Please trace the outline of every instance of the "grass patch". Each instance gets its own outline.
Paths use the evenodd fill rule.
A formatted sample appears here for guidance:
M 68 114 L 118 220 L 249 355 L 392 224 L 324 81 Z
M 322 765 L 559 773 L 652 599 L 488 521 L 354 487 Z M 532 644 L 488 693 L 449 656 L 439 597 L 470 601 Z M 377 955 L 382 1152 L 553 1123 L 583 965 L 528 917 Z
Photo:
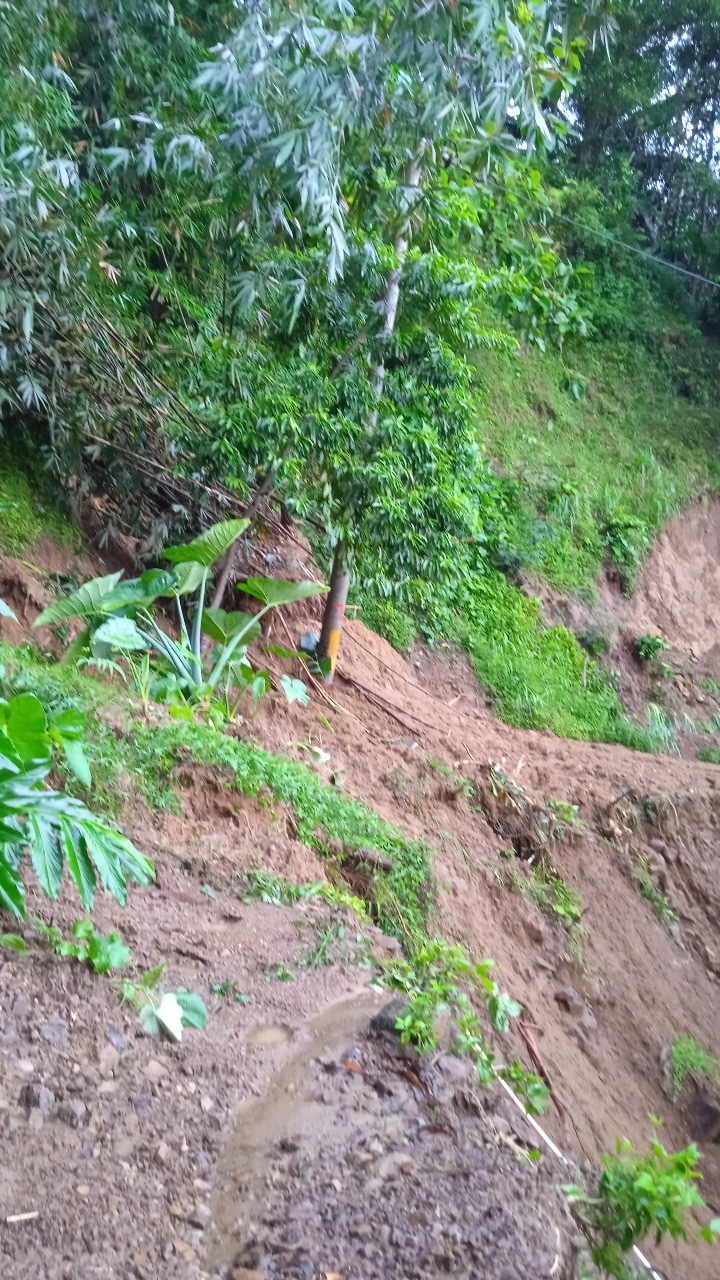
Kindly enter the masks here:
M 6 449 L 0 449 L 0 550 L 19 556 L 41 536 L 49 536 L 59 545 L 77 551 L 81 550 L 82 542 L 79 532 L 66 516 L 50 502 L 44 503 L 38 483 L 37 473 L 33 473 L 32 480 L 16 460 L 10 457 Z
M 656 532 L 672 514 L 720 484 L 720 463 L 712 403 L 703 404 L 680 393 L 670 370 L 655 366 L 650 354 L 630 344 L 598 340 L 566 346 L 564 354 L 527 348 L 516 355 L 493 350 L 477 357 L 481 395 L 479 432 L 482 446 L 511 480 L 514 514 L 510 537 L 525 566 L 563 590 L 589 587 L 607 559 L 617 564 L 629 589 Z M 580 379 L 568 379 L 569 364 L 582 375 Z M 584 390 L 578 397 L 572 391 L 573 382 Z
M 720 764 L 720 749 L 712 746 L 702 746 L 697 752 L 697 759 L 703 762 L 716 764 Z
M 398 652 L 405 653 L 410 650 L 418 634 L 417 627 L 412 617 L 392 601 L 374 598 L 363 597 L 360 617 L 366 626 L 385 638 Z
M 513 859 L 508 869 L 511 886 L 525 900 L 533 903 L 551 923 L 560 923 L 567 933 L 570 951 L 578 960 L 582 960 L 582 949 L 586 931 L 581 922 L 582 896 L 555 871 L 547 867 L 541 862 L 531 869 Z
M 699 1074 L 714 1082 L 720 1081 L 720 1064 L 712 1055 L 708 1054 L 694 1038 L 687 1036 L 677 1036 L 671 1045 L 670 1066 L 670 1089 L 673 1100 L 678 1100 L 688 1075 L 692 1072 Z
M 431 904 L 432 882 L 429 847 L 423 842 L 408 840 L 400 830 L 385 822 L 374 810 L 321 781 L 309 768 L 288 758 L 271 753 L 207 727 L 177 721 L 152 727 L 140 726 L 134 735 L 132 749 L 139 761 L 138 782 L 151 805 L 154 795 L 172 787 L 172 775 L 182 751 L 182 758 L 209 767 L 230 770 L 235 788 L 263 804 L 285 803 L 291 811 L 299 839 L 323 856 L 330 842 L 339 841 L 347 851 L 371 850 L 386 855 L 394 865 L 392 871 L 373 874 L 373 892 L 378 922 L 384 930 L 407 942 L 424 929 Z
M 457 638 L 467 648 L 479 677 L 494 693 L 498 712 L 507 722 L 526 728 L 549 729 L 563 737 L 619 743 L 645 752 L 658 748 L 652 733 L 633 722 L 626 714 L 605 671 L 586 654 L 574 635 L 562 626 L 546 628 L 540 618 L 541 604 L 510 585 L 502 573 L 491 571 L 474 581 L 462 606 L 463 616 L 457 623 Z

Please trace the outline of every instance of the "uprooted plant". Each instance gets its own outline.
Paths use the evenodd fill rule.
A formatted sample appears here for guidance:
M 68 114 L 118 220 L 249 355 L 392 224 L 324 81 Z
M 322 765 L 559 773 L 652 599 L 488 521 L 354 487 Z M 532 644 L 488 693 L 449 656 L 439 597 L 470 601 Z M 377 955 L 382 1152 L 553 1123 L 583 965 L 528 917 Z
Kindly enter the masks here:
M 81 801 L 43 786 L 53 766 L 53 740 L 70 747 L 67 760 L 83 781 L 87 763 L 79 751 L 83 725 L 74 713 L 59 715 L 49 722 L 40 700 L 28 692 L 0 702 L 0 906 L 19 918 L 25 918 L 25 888 L 21 865 L 28 848 L 40 888 L 54 901 L 58 895 L 66 862 L 85 909 L 92 910 L 98 878 L 122 905 L 126 903 L 128 878 L 145 885 L 155 876 L 151 862 L 120 832 L 92 813 Z
M 325 585 L 310 581 L 296 583 L 254 576 L 240 584 L 244 592 L 260 601 L 261 607 L 255 615 L 205 606 L 206 591 L 213 567 L 249 525 L 247 518 L 221 522 L 202 532 L 189 544 L 166 548 L 165 555 L 175 568 L 148 570 L 137 578 L 123 581 L 121 572 L 97 578 L 42 611 L 34 626 L 52 625 L 71 619 L 83 619 L 87 626 L 66 652 L 64 660 L 109 667 L 125 675 L 117 659 L 124 658 L 144 699 L 151 697 L 177 705 L 194 705 L 205 702 L 230 721 L 236 716 L 241 698 L 249 688 L 256 700 L 271 687 L 267 671 L 254 672 L 246 654 L 249 644 L 261 634 L 261 619 L 270 609 L 326 592 Z M 155 616 L 154 605 L 163 597 L 174 600 L 180 632 L 178 641 L 168 634 Z M 203 651 L 203 636 L 216 643 L 207 658 Z M 195 596 L 189 608 L 183 606 L 184 597 Z M 142 665 L 137 662 L 140 652 L 147 656 Z
M 522 1006 L 506 993 L 501 993 L 490 973 L 495 964 L 490 958 L 474 963 L 462 947 L 434 938 L 418 945 L 409 960 L 391 960 L 383 962 L 383 980 L 387 985 L 403 992 L 408 997 L 409 1007 L 396 1023 L 403 1043 L 414 1044 L 421 1054 L 432 1053 L 437 1047 L 437 1024 L 444 1013 L 449 1013 L 455 1026 L 457 1051 L 470 1054 L 475 1062 L 481 1084 L 487 1087 L 496 1076 L 506 1078 L 516 1092 L 523 1096 L 529 1111 L 541 1114 L 547 1104 L 550 1094 L 543 1080 L 514 1062 L 508 1065 L 496 1066 L 492 1047 L 465 987 L 477 993 L 485 1004 L 492 1029 L 502 1034 L 509 1032 L 511 1018 L 521 1015 Z
M 617 1155 L 605 1157 L 595 1196 L 591 1195 L 582 1187 L 575 1185 L 565 1187 L 569 1200 L 590 1244 L 592 1260 L 602 1273 L 617 1280 L 635 1280 L 639 1273 L 631 1264 L 628 1254 L 636 1243 L 653 1233 L 657 1244 L 668 1234 L 675 1240 L 699 1236 L 712 1244 L 720 1234 L 720 1219 L 715 1219 L 705 1228 L 697 1228 L 688 1218 L 690 1211 L 705 1209 L 705 1204 L 696 1187 L 701 1175 L 696 1168 L 701 1155 L 694 1143 L 681 1152 L 670 1154 L 657 1139 L 653 1140 L 650 1153 L 642 1158 L 635 1155 L 630 1141 L 617 1139 Z

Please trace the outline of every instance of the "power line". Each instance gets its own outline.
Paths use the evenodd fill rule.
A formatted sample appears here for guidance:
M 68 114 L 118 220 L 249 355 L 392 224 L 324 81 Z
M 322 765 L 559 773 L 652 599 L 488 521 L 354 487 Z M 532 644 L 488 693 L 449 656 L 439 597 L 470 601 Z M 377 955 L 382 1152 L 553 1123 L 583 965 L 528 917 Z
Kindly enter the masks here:
M 626 243 L 605 230 L 594 227 L 562 214 L 553 209 L 551 205 L 547 205 L 531 199 L 529 203 L 534 203 L 535 207 L 557 219 L 561 220 L 582 230 L 612 243 L 653 263 L 664 267 L 716 289 L 720 289 L 720 281 L 713 280 L 655 255 L 648 251 Z M 503 194 L 506 189 L 500 184 L 495 182 L 490 178 L 485 178 L 485 182 Z

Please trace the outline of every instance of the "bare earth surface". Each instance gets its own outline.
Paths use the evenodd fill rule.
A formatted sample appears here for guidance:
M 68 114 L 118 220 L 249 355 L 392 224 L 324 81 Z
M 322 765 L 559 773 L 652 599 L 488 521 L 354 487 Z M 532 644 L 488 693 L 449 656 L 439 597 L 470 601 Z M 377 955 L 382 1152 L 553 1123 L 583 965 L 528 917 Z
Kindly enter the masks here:
M 426 1074 L 389 1039 L 368 1036 L 368 1023 L 384 998 L 369 992 L 368 956 L 393 950 L 373 929 L 364 940 L 350 919 L 326 966 L 306 962 L 321 931 L 338 916 L 317 900 L 289 909 L 247 902 L 238 893 L 242 872 L 264 866 L 297 881 L 322 879 L 326 869 L 299 840 L 284 808 L 260 809 L 209 772 L 184 763 L 178 776 L 184 814 L 159 818 L 130 806 L 124 828 L 158 865 L 158 886 L 133 893 L 125 913 L 104 896 L 97 911 L 97 928 L 120 927 L 140 970 L 168 959 L 167 985 L 199 991 L 209 1007 L 208 1031 L 187 1031 L 180 1046 L 147 1036 L 113 984 L 31 942 L 33 954 L 0 953 L 0 1269 L 13 1280 L 265 1278 L 481 1277 L 485 1280 L 546 1280 L 573 1275 L 574 1235 L 556 1188 L 569 1177 L 503 1099 L 476 1091 L 462 1062 L 445 1051 Z M 309 741 L 331 753 L 320 775 L 341 774 L 346 790 L 434 849 L 438 891 L 436 932 L 498 962 L 498 982 L 525 1005 L 524 1019 L 558 1101 L 541 1123 L 577 1164 L 595 1164 L 621 1134 L 643 1149 L 659 1115 L 666 1145 L 674 1150 L 696 1139 L 703 1153 L 703 1194 L 713 1215 L 720 1214 L 720 1106 L 691 1087 L 680 1104 L 671 1104 L 664 1087 L 663 1055 L 676 1034 L 692 1035 L 720 1058 L 720 879 L 718 875 L 720 768 L 688 759 L 636 754 L 614 746 L 571 742 L 502 725 L 492 714 L 463 653 L 421 649 L 406 660 L 358 623 L 350 623 L 331 704 L 316 695 L 307 709 L 268 698 L 246 736 L 307 763 Z M 583 961 L 571 952 L 566 931 L 514 892 L 507 878 L 507 851 L 532 848 L 538 813 L 548 796 L 577 804 L 586 829 L 551 845 L 552 863 L 583 896 Z M 667 1280 L 716 1280 L 720 1264 L 710 1248 L 655 1250 L 647 1249 Z M 641 894 L 632 874 L 641 855 L 679 918 L 672 937 Z M 711 653 L 712 627 L 690 619 L 670 637 L 691 670 Z M 521 813 L 510 813 L 489 785 L 490 761 L 526 790 Z M 38 898 L 33 907 L 67 930 L 82 912 L 68 890 L 56 911 Z M 643 628 L 660 628 L 650 578 L 638 589 Z M 697 578 L 710 618 L 720 616 L 710 560 Z M 530 1065 L 525 1043 L 515 1027 L 505 1050 Z M 310 610 L 292 616 L 293 633 L 311 621 Z M 471 779 L 483 805 L 469 799 L 461 779 Z M 524 1154 L 537 1145 L 544 1153 L 538 1165 Z M 230 980 L 236 984 L 223 996 L 209 989 Z

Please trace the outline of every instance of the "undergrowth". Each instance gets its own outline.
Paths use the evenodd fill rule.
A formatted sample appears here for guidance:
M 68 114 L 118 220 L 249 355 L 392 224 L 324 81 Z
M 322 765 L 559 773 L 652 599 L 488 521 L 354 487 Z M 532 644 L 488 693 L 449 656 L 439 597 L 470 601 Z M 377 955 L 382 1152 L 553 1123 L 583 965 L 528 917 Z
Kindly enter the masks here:
M 645 353 L 641 359 L 636 345 L 613 340 L 567 344 L 563 354 L 549 349 L 542 353 L 529 346 L 514 355 L 499 351 L 481 353 L 479 375 L 482 391 L 480 435 L 482 445 L 507 475 L 511 514 L 506 540 L 514 552 L 516 565 L 567 591 L 591 587 L 604 562 L 614 565 L 627 591 L 632 587 L 652 539 L 668 517 L 705 492 L 717 490 L 720 479 L 712 404 L 679 393 L 674 377 Z M 577 376 L 567 376 L 570 362 Z
M 493 691 L 499 715 L 508 722 L 524 728 L 550 729 L 559 736 L 598 741 L 610 741 L 643 751 L 657 750 L 657 741 L 650 731 L 640 726 L 627 716 L 606 672 L 585 653 L 575 636 L 563 626 L 545 627 L 540 618 L 541 604 L 511 585 L 501 573 L 492 570 L 469 585 L 461 616 L 455 623 L 455 636 L 470 654 L 480 680 Z
M 678 1100 L 688 1075 L 692 1072 L 699 1074 L 714 1082 L 720 1081 L 720 1063 L 711 1055 L 707 1053 L 693 1037 L 682 1035 L 675 1038 L 671 1046 L 670 1061 L 670 1092 L 673 1100 Z
M 680 943 L 680 935 L 678 917 L 667 898 L 660 891 L 655 884 L 651 873 L 649 861 L 646 857 L 640 857 L 633 871 L 633 875 L 640 889 L 642 895 L 650 905 L 657 917 L 676 942 Z
M 44 535 L 49 536 L 58 544 L 76 551 L 81 548 L 81 538 L 78 531 L 67 518 L 50 500 L 44 502 L 36 471 L 30 478 L 4 446 L 0 451 L 0 549 L 20 556 L 38 539 Z

